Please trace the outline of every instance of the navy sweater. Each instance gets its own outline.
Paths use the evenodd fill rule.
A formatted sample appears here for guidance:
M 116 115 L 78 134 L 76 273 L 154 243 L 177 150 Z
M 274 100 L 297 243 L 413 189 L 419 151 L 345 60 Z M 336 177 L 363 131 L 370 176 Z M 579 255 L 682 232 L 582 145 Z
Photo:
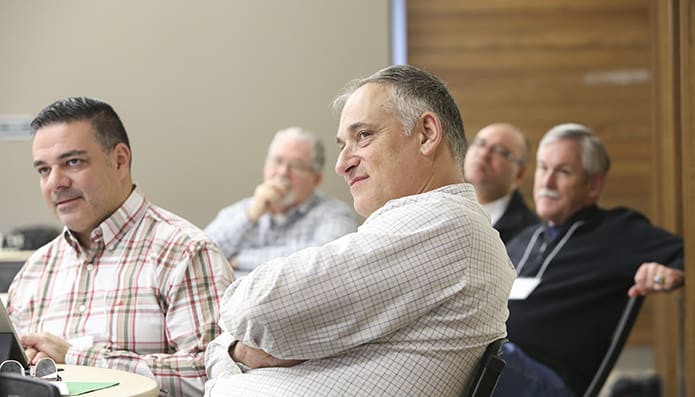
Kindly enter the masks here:
M 507 323 L 509 339 L 532 357 L 554 369 L 577 395 L 583 394 L 609 345 L 611 336 L 627 301 L 627 291 L 633 283 L 635 273 L 642 263 L 654 261 L 683 270 L 683 239 L 653 225 L 640 213 L 624 208 L 605 210 L 592 205 L 576 213 L 566 224 L 561 226 L 557 235 L 551 240 L 547 238 L 547 226 L 529 226 L 506 245 L 513 263 L 517 266 L 538 227 L 543 228 L 519 276 L 534 277 L 544 260 L 576 221 L 583 221 L 548 265 L 540 284 L 526 300 L 509 301 L 510 316 Z

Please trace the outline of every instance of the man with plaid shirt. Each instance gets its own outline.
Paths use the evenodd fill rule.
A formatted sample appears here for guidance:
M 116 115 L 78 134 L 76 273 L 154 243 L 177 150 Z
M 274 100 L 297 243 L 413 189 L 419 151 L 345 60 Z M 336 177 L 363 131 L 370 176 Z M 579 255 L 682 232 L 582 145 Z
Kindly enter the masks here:
M 49 206 L 65 226 L 63 233 L 33 254 L 11 284 L 8 296 L 10 316 L 32 363 L 47 355 L 59 363 L 115 368 L 151 377 L 157 381 L 162 395 L 185 396 L 201 394 L 205 380 L 203 353 L 208 343 L 218 334 L 219 302 L 223 291 L 233 280 L 232 270 L 222 253 L 202 231 L 185 220 L 150 203 L 132 182 L 130 170 L 131 156 L 129 141 L 122 123 L 110 105 L 91 98 L 68 98 L 56 102 L 44 109 L 31 124 L 35 132 L 33 144 L 34 167 L 39 175 L 41 190 Z

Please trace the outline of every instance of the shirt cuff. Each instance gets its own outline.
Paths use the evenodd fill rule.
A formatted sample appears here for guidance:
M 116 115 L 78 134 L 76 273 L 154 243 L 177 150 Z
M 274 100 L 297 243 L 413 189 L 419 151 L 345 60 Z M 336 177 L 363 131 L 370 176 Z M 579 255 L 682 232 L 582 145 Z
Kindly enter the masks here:
M 205 354 L 206 360 L 206 370 L 207 374 L 210 379 L 230 377 L 231 376 L 243 373 L 248 369 L 237 363 L 231 358 L 228 352 L 229 348 L 236 341 L 227 342 L 232 338 L 228 333 L 224 333 L 215 340 L 210 344 L 209 344 Z
M 251 368 L 246 366 L 246 365 L 238 361 L 236 361 L 231 357 L 230 350 L 233 350 L 236 345 L 236 344 L 240 341 L 236 340 L 231 343 L 227 349 L 228 354 L 227 354 L 230 360 L 234 365 L 240 369 L 242 374 L 243 373 L 248 372 Z

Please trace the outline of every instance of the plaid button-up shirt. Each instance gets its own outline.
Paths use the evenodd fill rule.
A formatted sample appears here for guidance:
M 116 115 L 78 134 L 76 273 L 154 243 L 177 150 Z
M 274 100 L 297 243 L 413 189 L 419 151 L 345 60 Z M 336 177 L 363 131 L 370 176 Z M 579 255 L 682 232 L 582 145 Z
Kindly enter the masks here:
M 124 204 L 91 233 L 92 248 L 84 250 L 68 230 L 34 253 L 13 281 L 8 294 L 9 312 L 18 334 L 50 332 L 73 344 L 66 356 L 66 363 L 114 368 L 138 373 L 157 380 L 163 394 L 178 396 L 201 395 L 205 378 L 203 354 L 208 343 L 218 334 L 219 302 L 225 289 L 233 280 L 231 268 L 221 252 L 202 231 L 182 218 L 153 205 L 135 189 Z

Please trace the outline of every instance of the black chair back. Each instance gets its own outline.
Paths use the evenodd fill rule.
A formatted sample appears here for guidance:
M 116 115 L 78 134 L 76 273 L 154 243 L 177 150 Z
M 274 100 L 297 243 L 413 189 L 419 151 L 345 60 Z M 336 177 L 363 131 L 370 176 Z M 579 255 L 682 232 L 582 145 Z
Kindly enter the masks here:
M 0 373 L 0 397 L 62 397 L 58 389 L 58 388 L 46 381 L 30 377 L 4 373 Z
M 590 384 L 584 394 L 584 397 L 594 397 L 598 396 L 606 380 L 614 366 L 623 348 L 633 326 L 644 299 L 643 295 L 635 297 L 630 297 L 624 309 L 620 319 L 613 334 L 609 347 L 601 363 Z
M 492 396 L 502 371 L 506 363 L 503 359 L 502 354 L 502 345 L 507 342 L 507 338 L 501 338 L 491 343 L 486 349 L 478 365 L 475 370 L 473 378 L 462 394 L 462 397 L 488 397 Z

